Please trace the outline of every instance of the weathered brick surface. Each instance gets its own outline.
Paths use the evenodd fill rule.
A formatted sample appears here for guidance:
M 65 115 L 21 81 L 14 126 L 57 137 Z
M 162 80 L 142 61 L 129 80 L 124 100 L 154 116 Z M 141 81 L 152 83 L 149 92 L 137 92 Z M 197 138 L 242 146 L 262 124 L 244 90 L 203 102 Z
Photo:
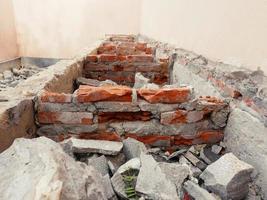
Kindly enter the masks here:
M 174 88 L 172 89 L 161 89 L 157 90 L 145 89 L 140 89 L 137 91 L 139 96 L 151 103 L 182 103 L 188 101 L 190 98 L 191 92 L 190 88 Z
M 104 101 L 128 101 L 128 102 L 132 100 L 132 92 L 131 88 L 124 86 L 108 86 L 102 87 L 84 86 L 80 86 L 80 87 L 77 92 L 77 101 L 81 103 L 91 102 Z
M 193 123 L 202 120 L 204 116 L 204 112 L 202 111 L 191 111 L 179 110 L 175 110 L 177 111 L 173 111 L 164 113 L 161 114 L 161 123 L 163 124 L 167 124 L 184 123 Z
M 142 111 L 138 112 L 102 112 L 98 113 L 98 123 L 110 122 L 123 121 L 147 121 L 151 119 L 151 113 L 149 112 L 145 112 Z
M 81 124 L 88 125 L 92 124 L 92 121 L 93 117 L 92 113 L 86 112 L 39 112 L 37 116 L 38 118 L 38 122 L 44 124 L 55 124 L 59 123 L 66 124 Z

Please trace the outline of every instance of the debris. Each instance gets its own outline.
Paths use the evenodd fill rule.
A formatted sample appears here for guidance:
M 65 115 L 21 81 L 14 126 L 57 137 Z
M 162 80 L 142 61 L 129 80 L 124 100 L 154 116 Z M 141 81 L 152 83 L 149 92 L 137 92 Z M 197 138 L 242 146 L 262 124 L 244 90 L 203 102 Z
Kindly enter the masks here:
M 220 154 L 221 150 L 222 152 L 223 147 L 218 145 L 212 145 L 211 151 L 216 154 Z
M 204 184 L 207 189 L 219 195 L 223 199 L 243 199 L 248 193 L 248 184 L 250 181 L 250 176 L 253 170 L 252 166 L 240 160 L 235 156 L 231 152 L 223 156 L 218 160 L 207 167 L 204 172 L 199 177 L 204 180 Z
M 106 155 L 117 155 L 121 150 L 123 146 L 124 145 L 120 142 L 109 141 L 99 140 L 85 140 L 79 139 L 71 138 L 67 140 L 72 146 L 72 151 L 75 153 L 100 153 Z
M 10 148 L 0 154 L 0 173 L 2 177 L 0 184 L 0 199 L 14 199 L 18 200 L 27 199 L 95 199 L 106 199 L 101 175 L 91 167 L 83 163 L 77 162 L 63 151 L 60 145 L 50 139 L 43 137 L 32 139 L 26 139 L 22 138 L 16 139 Z
M 207 147 L 207 146 L 201 150 L 200 153 L 200 158 L 204 160 L 207 164 L 210 164 L 214 162 L 220 158 L 220 156 L 212 152 L 211 147 Z
M 122 174 L 130 169 L 139 170 L 141 166 L 140 159 L 138 158 L 134 158 L 130 160 L 124 164 L 120 166 L 118 170 L 117 169 L 117 173 L 118 173 Z
M 197 200 L 218 200 L 215 197 L 206 190 L 202 188 L 198 185 L 195 183 L 191 181 L 188 181 L 184 183 L 184 188 L 188 193 L 190 196 Z
M 147 150 L 144 144 L 143 143 L 136 140 L 132 138 L 128 138 L 125 140 L 123 140 L 123 153 L 124 153 L 127 160 L 129 160 L 133 158 L 140 157 L 141 153 L 144 152 L 144 154 Z
M 202 170 L 204 170 L 207 166 L 204 162 L 199 159 L 189 151 L 188 151 L 184 154 L 185 158 L 186 158 L 195 166 Z
M 110 178 L 108 174 L 107 173 L 104 177 L 103 175 L 103 185 L 105 189 L 105 193 L 108 200 L 117 200 L 117 197 L 113 189 Z
M 135 74 L 135 79 L 134 88 L 137 89 L 142 88 L 142 87 L 150 82 L 150 80 L 142 75 L 139 71 L 138 73 Z
M 161 169 L 159 165 L 153 158 L 151 155 L 146 155 L 142 153 L 140 157 L 141 161 L 141 166 L 137 179 L 136 187 L 135 190 L 145 196 L 145 198 L 152 199 L 159 199 L 174 200 L 178 199 L 178 196 L 176 190 L 175 184 L 168 179 L 165 174 Z

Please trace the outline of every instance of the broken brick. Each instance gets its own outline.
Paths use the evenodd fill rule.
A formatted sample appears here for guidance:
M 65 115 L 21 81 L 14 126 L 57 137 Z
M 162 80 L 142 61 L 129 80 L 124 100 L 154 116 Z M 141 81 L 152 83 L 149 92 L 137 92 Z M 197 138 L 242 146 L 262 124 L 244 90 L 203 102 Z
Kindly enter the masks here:
M 45 92 L 43 93 L 42 93 L 40 98 L 42 102 L 60 103 L 70 103 L 72 99 L 71 95 L 69 94 L 59 93 L 49 92 Z

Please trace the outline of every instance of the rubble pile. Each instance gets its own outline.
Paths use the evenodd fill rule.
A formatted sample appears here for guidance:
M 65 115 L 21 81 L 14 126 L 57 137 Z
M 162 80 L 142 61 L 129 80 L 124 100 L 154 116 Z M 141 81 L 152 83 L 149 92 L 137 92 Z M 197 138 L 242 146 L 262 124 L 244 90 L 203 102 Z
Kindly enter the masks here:
M 36 139 L 17 139 L 11 147 L 0 155 L 0 173 L 3 178 L 0 184 L 0 199 L 42 199 L 43 197 L 59 199 L 106 199 L 110 200 L 125 199 L 176 200 L 180 199 L 213 200 L 243 199 L 249 194 L 253 199 L 261 198 L 255 193 L 249 192 L 249 184 L 251 180 L 252 166 L 240 160 L 231 153 L 226 153 L 223 143 L 214 145 L 199 145 L 177 148 L 175 152 L 166 151 L 160 148 L 151 148 L 132 138 L 127 139 L 122 142 L 90 140 L 85 140 L 70 138 L 58 144 L 47 138 L 41 137 Z
M 25 80 L 31 76 L 43 70 L 43 68 L 31 65 L 32 66 L 28 66 L 17 68 L 13 68 L 10 70 L 6 70 L 2 73 L 0 73 L 0 91 L 4 90 L 8 87 L 14 87 L 20 83 L 21 81 Z

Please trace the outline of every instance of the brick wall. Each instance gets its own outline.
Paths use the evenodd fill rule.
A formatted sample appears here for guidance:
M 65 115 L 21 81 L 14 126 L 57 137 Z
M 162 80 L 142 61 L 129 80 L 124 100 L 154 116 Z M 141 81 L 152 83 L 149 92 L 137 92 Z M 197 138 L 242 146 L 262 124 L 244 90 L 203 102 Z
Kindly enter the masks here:
M 129 36 L 117 35 L 115 36 L 110 36 L 97 50 L 96 54 L 88 56 L 84 64 L 83 71 L 83 75 L 85 78 L 96 79 L 102 81 L 108 79 L 124 85 L 133 86 L 136 72 L 141 72 L 143 75 L 151 80 L 151 82 L 161 85 L 168 82 L 169 75 L 168 72 L 168 60 L 162 61 L 156 59 L 155 54 L 155 49 L 151 47 L 146 43 L 137 42 L 135 36 Z
M 194 99 L 191 87 L 171 88 L 163 88 L 155 90 L 147 89 L 140 89 L 136 90 L 126 86 L 105 86 L 97 87 L 81 85 L 73 94 L 69 94 L 45 92 L 39 96 L 36 102 L 36 121 L 39 127 L 37 134 L 42 136 L 46 136 L 55 140 L 60 141 L 71 136 L 76 138 L 120 141 L 122 138 L 131 137 L 153 146 L 160 146 L 167 147 L 181 145 L 186 145 L 219 142 L 223 137 L 223 129 L 226 124 L 227 117 L 229 109 L 227 103 L 213 97 L 201 97 Z

